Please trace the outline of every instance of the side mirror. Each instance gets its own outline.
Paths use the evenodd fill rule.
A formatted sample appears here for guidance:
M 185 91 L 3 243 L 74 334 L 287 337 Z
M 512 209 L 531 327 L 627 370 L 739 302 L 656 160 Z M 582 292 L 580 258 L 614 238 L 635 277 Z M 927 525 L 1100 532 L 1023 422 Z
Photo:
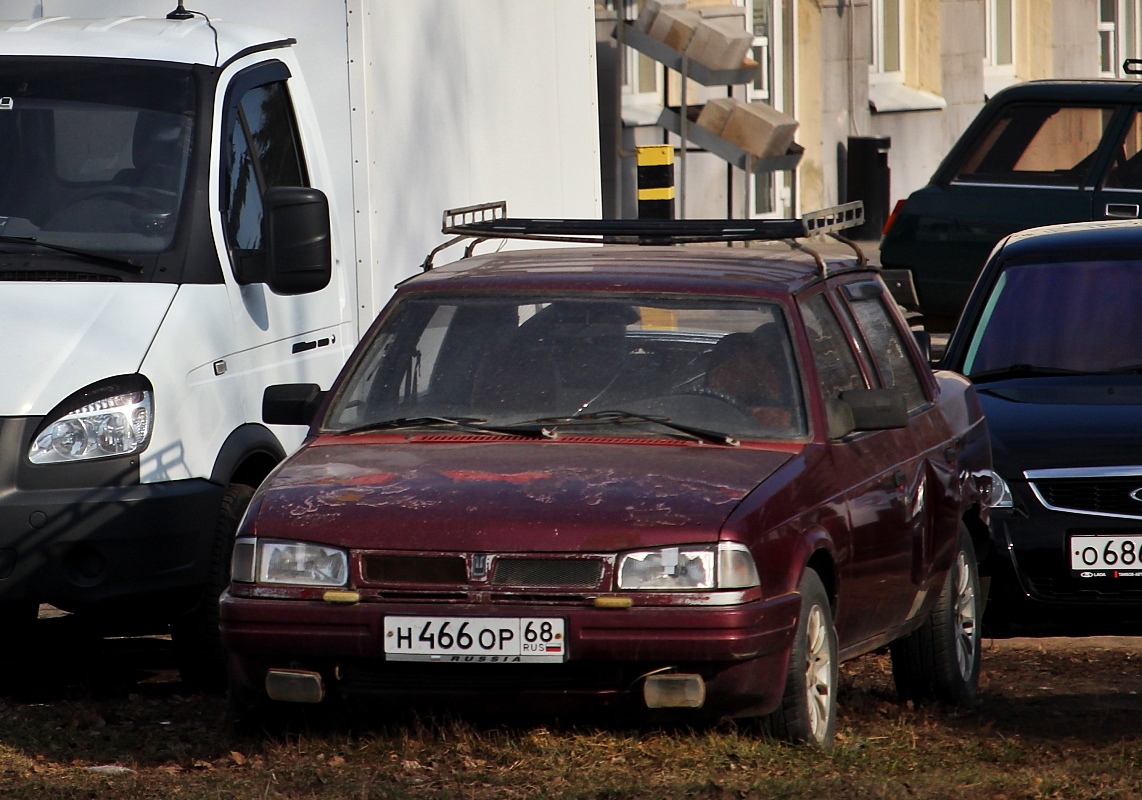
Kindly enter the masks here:
M 839 440 L 852 433 L 856 428 L 852 408 L 848 403 L 838 398 L 826 398 L 825 407 L 828 439 Z
M 318 291 L 328 285 L 332 274 L 331 224 L 327 197 L 320 190 L 307 187 L 272 187 L 263 195 L 264 211 L 262 229 L 267 261 L 265 282 L 274 293 L 282 295 L 295 295 Z
M 262 409 L 262 421 L 269 424 L 310 426 L 326 394 L 317 384 L 281 384 L 266 387 L 263 394 Z
M 931 333 L 925 330 L 914 330 L 913 335 L 921 352 L 924 362 L 932 363 L 932 337 Z
M 841 392 L 840 400 L 850 407 L 854 428 L 858 431 L 895 429 L 907 427 L 908 421 L 908 411 L 904 393 L 896 389 L 864 389 Z

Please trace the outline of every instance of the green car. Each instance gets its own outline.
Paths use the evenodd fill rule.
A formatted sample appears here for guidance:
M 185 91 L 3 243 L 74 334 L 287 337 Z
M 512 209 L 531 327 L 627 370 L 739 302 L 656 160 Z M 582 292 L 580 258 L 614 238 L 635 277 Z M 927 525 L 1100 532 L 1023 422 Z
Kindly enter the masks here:
M 1140 217 L 1142 188 L 1142 83 L 1125 80 L 1050 80 L 1020 84 L 1001 91 L 990 100 L 947 155 L 927 185 L 897 204 L 887 224 L 880 251 L 882 267 L 910 271 L 920 312 L 930 330 L 950 330 L 992 248 L 1007 235 L 1019 230 L 1055 223 Z

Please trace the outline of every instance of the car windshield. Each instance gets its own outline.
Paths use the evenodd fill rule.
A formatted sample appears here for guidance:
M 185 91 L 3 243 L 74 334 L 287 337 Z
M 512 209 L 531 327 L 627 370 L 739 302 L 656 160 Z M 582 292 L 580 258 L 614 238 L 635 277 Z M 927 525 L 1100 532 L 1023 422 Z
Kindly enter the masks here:
M 998 279 L 976 327 L 967 352 L 963 371 L 970 376 L 1007 371 L 1014 373 L 1107 372 L 1142 368 L 1142 316 L 1136 310 L 1142 306 L 1142 261 L 1089 261 L 1009 266 Z
M 105 62 L 78 68 L 71 62 L 43 59 L 1 59 L 0 64 L 0 236 L 5 237 L 4 248 L 33 246 L 37 243 L 65 246 L 81 251 L 156 252 L 169 246 L 177 223 L 190 150 L 195 90 L 189 69 L 150 64 Z
M 806 420 L 800 382 L 783 310 L 778 303 L 631 298 L 449 296 L 404 298 L 388 315 L 332 405 L 323 427 L 341 432 L 390 427 L 435 427 L 452 424 L 465 431 L 523 429 L 629 436 L 706 434 L 755 438 L 791 438 L 806 434 Z

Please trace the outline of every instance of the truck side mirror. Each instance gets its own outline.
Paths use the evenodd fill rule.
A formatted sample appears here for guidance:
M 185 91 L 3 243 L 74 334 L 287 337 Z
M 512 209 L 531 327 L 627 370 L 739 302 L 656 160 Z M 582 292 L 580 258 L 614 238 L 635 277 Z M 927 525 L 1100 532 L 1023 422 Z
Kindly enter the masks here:
M 328 201 L 324 193 L 317 189 L 308 187 L 272 187 L 266 191 L 263 199 L 264 209 L 262 228 L 267 260 L 265 282 L 274 293 L 282 295 L 295 295 L 318 291 L 328 285 L 332 272 L 331 228 Z
M 851 408 L 854 430 L 860 431 L 905 428 L 908 423 L 908 411 L 904 393 L 897 389 L 861 389 L 842 392 L 839 399 Z
M 295 425 L 310 426 L 326 394 L 316 384 L 280 384 L 267 386 L 263 391 L 262 418 L 266 424 Z

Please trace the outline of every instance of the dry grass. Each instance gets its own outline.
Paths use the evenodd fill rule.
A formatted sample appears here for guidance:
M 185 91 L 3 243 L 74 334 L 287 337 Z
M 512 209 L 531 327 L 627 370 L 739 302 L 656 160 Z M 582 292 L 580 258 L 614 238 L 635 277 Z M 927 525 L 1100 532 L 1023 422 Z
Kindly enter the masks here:
M 352 728 L 333 722 L 268 736 L 233 738 L 224 731 L 224 700 L 208 695 L 184 695 L 168 665 L 165 641 L 106 642 L 35 665 L 0 700 L 0 798 L 243 798 L 832 798 L 1134 798 L 1142 796 L 1142 698 L 1142 645 L 1132 640 L 1016 640 L 992 644 L 985 655 L 982 703 L 971 713 L 903 706 L 893 698 L 887 657 L 871 655 L 844 666 L 838 744 L 831 757 L 768 740 L 754 729 L 727 724 L 691 729 L 605 725 L 562 727 L 555 723 L 501 725 L 484 721 L 406 719 Z

